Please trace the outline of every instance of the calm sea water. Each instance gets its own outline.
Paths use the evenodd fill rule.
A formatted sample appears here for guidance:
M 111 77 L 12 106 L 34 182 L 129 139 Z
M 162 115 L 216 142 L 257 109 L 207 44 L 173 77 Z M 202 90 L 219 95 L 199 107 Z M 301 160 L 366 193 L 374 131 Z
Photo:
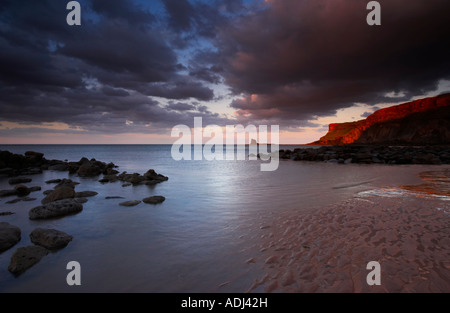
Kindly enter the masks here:
M 143 186 L 122 187 L 120 182 L 105 184 L 98 183 L 98 178 L 81 178 L 64 172 L 48 171 L 34 176 L 30 186 L 41 185 L 43 190 L 52 189 L 54 185 L 45 185 L 46 180 L 57 178 L 70 178 L 81 183 L 75 191 L 96 190 L 98 195 L 89 199 L 81 213 L 67 217 L 45 221 L 32 221 L 28 219 L 28 210 L 39 205 L 43 197 L 42 192 L 31 193 L 36 201 L 5 204 L 14 197 L 0 198 L 0 211 L 13 211 L 14 215 L 0 217 L 0 221 L 7 222 L 22 228 L 22 239 L 16 246 L 0 255 L 0 292 L 245 292 L 260 274 L 260 265 L 245 263 L 257 250 L 261 230 L 275 214 L 289 210 L 303 213 L 353 197 L 360 192 L 382 187 L 421 183 L 418 173 L 438 167 L 432 166 L 345 165 L 281 160 L 278 170 L 271 172 L 260 172 L 260 161 L 175 161 L 171 158 L 170 145 L 19 145 L 15 146 L 0 146 L 1 150 L 22 153 L 29 150 L 43 152 L 46 158 L 76 161 L 84 157 L 115 163 L 121 171 L 145 173 L 149 168 L 167 176 L 169 180 L 153 187 Z M 19 277 L 12 276 L 7 269 L 12 254 L 18 247 L 30 245 L 29 233 L 37 227 L 54 228 L 72 235 L 74 239 L 66 248 L 45 257 L 37 264 Z M 81 265 L 81 286 L 69 287 L 66 283 L 66 266 L 69 261 L 78 261 Z M 167 197 L 164 203 L 154 206 L 142 203 L 134 207 L 121 207 L 118 203 L 127 200 L 140 200 L 153 194 Z M 0 189 L 10 189 L 6 177 L 0 179 Z M 106 196 L 119 196 L 125 198 L 106 200 Z

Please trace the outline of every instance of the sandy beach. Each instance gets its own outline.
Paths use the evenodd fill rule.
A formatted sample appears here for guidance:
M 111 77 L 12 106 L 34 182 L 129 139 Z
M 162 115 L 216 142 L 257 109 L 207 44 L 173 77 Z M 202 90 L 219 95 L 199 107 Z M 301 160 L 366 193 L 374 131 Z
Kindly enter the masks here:
M 263 263 L 265 275 L 254 282 L 248 291 L 283 292 L 450 292 L 450 208 L 448 200 L 449 193 L 445 188 L 449 170 L 435 174 L 424 173 L 423 177 L 427 182 L 416 187 L 406 186 L 396 189 L 384 189 L 362 192 L 354 198 L 335 205 L 312 210 L 308 213 L 299 214 L 273 215 L 273 223 L 261 227 L 260 254 L 248 261 L 250 265 L 254 263 Z M 365 268 L 369 261 L 378 261 L 381 266 L 381 286 L 369 286 L 366 282 L 366 278 L 370 271 Z M 404 194 L 416 188 L 415 195 Z

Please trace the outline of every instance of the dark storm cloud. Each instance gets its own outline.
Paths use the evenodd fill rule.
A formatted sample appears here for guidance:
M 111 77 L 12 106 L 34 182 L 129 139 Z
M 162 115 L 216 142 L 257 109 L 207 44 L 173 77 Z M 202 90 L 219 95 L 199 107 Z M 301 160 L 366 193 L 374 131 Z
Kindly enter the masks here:
M 214 95 L 213 91 L 209 88 L 205 87 L 200 83 L 184 79 L 172 83 L 162 84 L 156 84 L 148 85 L 142 90 L 141 90 L 144 94 L 171 99 L 181 100 L 182 99 L 194 98 L 198 100 L 208 101 L 213 99 Z
M 179 102 L 173 102 L 171 101 L 167 107 L 172 110 L 179 111 L 184 111 L 195 110 L 196 107 L 192 104 Z
M 189 1 L 185 0 L 162 0 L 163 3 L 169 16 L 169 25 L 176 31 L 187 31 L 191 29 L 192 22 L 195 17 L 196 12 L 194 8 Z
M 99 68 L 107 72 L 121 75 L 125 74 L 129 80 L 150 82 L 167 81 L 176 70 L 177 58 L 174 52 L 167 46 L 158 33 L 147 29 L 136 29 L 128 24 L 111 21 L 105 21 L 91 30 L 87 30 L 82 34 L 80 34 L 80 40 L 67 42 L 59 51 L 63 54 L 81 60 L 94 67 Z M 120 79 L 116 79 L 115 86 L 121 86 Z
M 450 35 L 450 29 L 447 24 L 450 2 L 445 0 L 381 1 L 382 25 L 369 27 L 366 23 L 367 1 L 361 0 L 356 1 L 340 0 L 333 1 L 319 0 L 272 0 L 257 14 L 249 14 L 236 20 L 220 31 L 220 41 L 222 64 L 225 69 L 226 83 L 230 85 L 236 94 L 245 94 L 247 99 L 232 102 L 233 107 L 254 118 L 290 118 L 307 119 L 332 113 L 337 109 L 350 106 L 355 102 L 365 102 L 370 104 L 386 100 L 384 93 L 392 91 L 401 91 L 406 95 L 398 101 L 435 89 L 439 80 L 450 77 L 450 46 L 447 39 Z M 258 98 L 250 101 L 250 94 L 259 94 Z
M 148 24 L 153 22 L 157 19 L 153 14 L 141 6 L 136 5 L 132 0 L 121 0 L 117 1 L 105 0 L 92 0 L 92 9 L 98 13 L 103 15 L 108 18 L 122 20 L 132 24 Z
M 214 98 L 213 90 L 203 85 L 202 79 L 192 75 L 180 74 L 188 68 L 179 63 L 177 53 L 166 39 L 167 29 L 157 25 L 165 24 L 147 8 L 137 5 L 131 0 L 121 1 L 81 0 L 82 12 L 82 26 L 71 27 L 66 24 L 66 1 L 43 0 L 39 1 L 2 1 L 0 8 L 0 115 L 2 119 L 20 123 L 60 122 L 78 126 L 89 131 L 110 133 L 148 130 L 146 125 L 151 124 L 166 129 L 187 119 L 185 115 L 164 108 L 164 104 L 149 97 L 194 101 L 194 99 L 206 101 Z M 204 112 L 203 118 L 218 121 L 218 116 L 209 112 Z
M 177 33 L 177 40 L 182 41 L 187 40 L 196 40 L 200 37 L 210 38 L 214 38 L 217 34 L 219 28 L 227 26 L 229 22 L 232 22 L 234 17 L 247 13 L 248 8 L 243 4 L 242 0 L 215 0 L 199 1 L 177 0 L 162 0 L 168 17 L 168 26 Z M 182 46 L 183 42 L 177 43 Z
M 241 123 L 278 123 L 282 126 L 317 126 L 306 121 L 316 117 L 333 114 L 339 109 L 358 103 L 376 104 L 382 101 L 391 102 L 386 93 L 404 96 L 394 98 L 399 102 L 435 89 L 439 80 L 450 77 L 448 13 L 450 9 L 449 0 L 380 1 L 382 9 L 382 26 L 371 27 L 366 24 L 367 0 L 277 0 L 265 1 L 217 0 L 213 1 L 163 0 L 159 2 L 132 1 L 80 0 L 82 7 L 82 26 L 71 27 L 66 24 L 66 1 L 46 0 L 3 0 L 0 7 L 0 115 L 2 120 L 23 123 L 61 122 L 90 131 L 110 133 L 140 131 L 163 131 L 175 125 L 192 123 L 194 116 L 203 116 L 204 123 L 224 125 L 234 123 L 211 111 L 207 104 L 219 98 L 213 91 L 230 89 L 234 96 L 241 97 L 229 102 Z

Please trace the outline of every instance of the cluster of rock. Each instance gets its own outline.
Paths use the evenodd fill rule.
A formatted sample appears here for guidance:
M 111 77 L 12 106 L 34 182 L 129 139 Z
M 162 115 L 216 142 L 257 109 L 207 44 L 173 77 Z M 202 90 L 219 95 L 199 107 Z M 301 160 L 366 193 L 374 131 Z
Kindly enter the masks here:
M 126 201 L 119 203 L 119 205 L 124 206 L 130 207 L 131 206 L 135 206 L 143 202 L 147 204 L 157 204 L 161 203 L 165 201 L 165 197 L 161 196 L 152 196 L 150 197 L 144 198 L 142 201 L 138 200 L 134 200 Z
M 131 174 L 124 172 L 120 174 L 113 163 L 106 163 L 92 159 L 83 158 L 77 162 L 71 162 L 55 160 L 46 160 L 41 153 L 29 151 L 22 155 L 14 154 L 7 151 L 0 151 L 0 176 L 13 176 L 8 181 L 10 185 L 14 185 L 14 189 L 0 190 L 0 197 L 18 196 L 16 198 L 5 203 L 15 203 L 19 201 L 31 201 L 37 199 L 28 197 L 29 193 L 41 190 L 41 186 L 29 187 L 23 184 L 32 182 L 32 178 L 26 177 L 16 177 L 20 175 L 30 175 L 40 173 L 44 170 L 67 171 L 71 174 L 76 174 L 80 177 L 95 177 L 103 174 L 102 183 L 120 181 L 126 183 L 123 185 L 154 185 L 169 180 L 167 176 L 156 173 L 152 168 L 142 175 L 137 173 Z M 42 205 L 32 208 L 29 212 L 29 220 L 42 220 L 58 218 L 79 213 L 83 210 L 83 203 L 88 202 L 87 198 L 99 194 L 94 191 L 76 191 L 75 187 L 80 183 L 67 179 L 55 179 L 46 181 L 46 184 L 56 184 L 54 188 L 43 192 L 45 196 L 41 201 Z M 37 228 L 30 235 L 30 240 L 34 245 L 19 248 L 13 253 L 8 270 L 15 275 L 19 275 L 38 262 L 51 251 L 55 251 L 64 248 L 74 238 L 60 230 Z M 3 221 L 0 225 L 0 253 L 9 249 L 18 243 L 21 239 L 21 229 Z M 142 202 L 150 204 L 158 204 L 166 200 L 164 196 L 153 196 L 140 200 L 125 201 L 118 204 L 124 206 L 133 206 Z M 0 216 L 15 214 L 12 212 L 0 212 Z M 123 197 L 106 197 L 106 199 L 117 199 Z
M 19 275 L 38 262 L 51 251 L 56 251 L 65 247 L 73 238 L 69 235 L 63 232 L 53 229 L 49 229 L 37 228 L 31 232 L 30 239 L 33 245 L 18 248 L 13 254 L 8 269 L 13 275 Z M 10 248 L 16 244 L 21 240 L 21 232 L 19 228 L 8 223 L 0 223 L 0 253 Z
M 71 162 L 59 160 L 46 160 L 43 153 L 28 151 L 23 155 L 12 153 L 8 151 L 0 151 L 0 175 L 14 176 L 39 174 L 43 172 L 43 170 L 67 171 L 71 174 L 77 174 L 81 177 L 93 177 L 102 174 L 108 175 L 119 173 L 113 169 L 118 167 L 112 163 L 106 163 L 92 159 L 90 160 L 84 157 L 77 162 Z
M 43 193 L 47 196 L 40 202 L 44 205 L 33 208 L 29 211 L 29 219 L 33 220 L 40 219 L 48 219 L 60 217 L 81 212 L 83 208 L 82 204 L 88 200 L 84 197 L 95 196 L 97 193 L 93 191 L 75 192 L 75 187 L 78 183 L 68 179 L 48 181 L 48 183 L 58 183 L 53 190 L 48 190 Z M 74 238 L 60 230 L 37 228 L 30 233 L 30 240 L 34 245 L 18 248 L 13 254 L 8 269 L 13 275 L 19 275 L 38 262 L 51 251 L 55 251 L 64 248 Z M 0 223 L 0 253 L 12 247 L 21 240 L 21 232 L 19 228 L 7 223 Z M 31 179 L 19 179 L 8 181 L 11 183 L 31 182 Z M 16 186 L 15 190 L 20 190 L 19 186 L 24 186 L 20 184 Z M 18 196 L 22 196 L 19 192 Z
M 161 174 L 156 173 L 153 169 L 149 169 L 146 173 L 142 175 L 137 173 L 130 174 L 126 172 L 122 172 L 122 173 L 118 175 L 114 174 L 108 174 L 104 175 L 102 179 L 99 180 L 99 182 L 104 183 L 120 181 L 125 183 L 124 186 L 133 185 L 154 185 L 168 180 L 168 177 Z
M 97 176 L 101 174 L 108 175 L 116 174 L 119 172 L 113 168 L 117 167 L 115 164 L 102 162 L 95 159 L 88 160 L 87 158 L 83 157 L 80 161 L 76 162 L 67 162 L 68 171 L 72 174 L 76 173 L 81 177 L 93 177 Z
M 351 145 L 343 146 L 323 146 L 319 148 L 299 148 L 292 150 L 280 150 L 279 155 L 281 159 L 289 159 L 297 161 L 319 161 L 333 163 L 340 163 L 345 164 L 352 163 L 373 164 L 371 163 L 386 164 L 450 164 L 450 146 L 425 146 L 421 147 L 409 146 L 387 146 L 369 145 L 365 146 Z
M 9 184 L 11 185 L 15 185 L 13 189 L 1 190 L 0 191 L 0 197 L 4 197 L 15 196 L 24 197 L 28 195 L 32 192 L 38 191 L 42 190 L 40 186 L 27 187 L 26 185 L 23 185 L 23 183 L 27 183 L 32 181 L 32 179 L 31 178 L 23 177 L 17 177 L 9 179 Z M 25 201 L 36 200 L 33 198 L 29 198 L 29 200 L 25 200 Z M 13 203 L 15 202 L 11 202 L 9 203 Z
M 32 220 L 43 219 L 47 219 L 59 217 L 74 214 L 82 211 L 83 207 L 82 203 L 88 202 L 87 201 L 86 197 L 96 196 L 98 193 L 94 191 L 88 191 L 76 192 L 74 187 L 80 183 L 68 179 L 61 179 L 53 190 L 48 190 L 43 193 L 47 196 L 40 202 L 44 205 L 33 208 L 29 211 L 29 218 Z
M 0 151 L 0 175 L 16 176 L 19 175 L 29 175 L 42 173 L 43 167 L 50 166 L 50 162 L 44 158 L 44 154 L 36 152 L 29 151 L 25 153 L 25 155 L 14 154 L 8 151 Z

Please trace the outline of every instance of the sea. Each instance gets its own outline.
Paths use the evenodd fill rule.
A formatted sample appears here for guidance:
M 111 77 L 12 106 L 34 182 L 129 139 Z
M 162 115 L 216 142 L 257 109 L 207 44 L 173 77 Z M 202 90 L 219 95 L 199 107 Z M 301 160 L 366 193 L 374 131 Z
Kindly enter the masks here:
M 417 165 L 343 164 L 281 160 L 276 171 L 261 171 L 261 160 L 173 160 L 170 145 L 0 145 L 0 149 L 22 154 L 27 151 L 43 152 L 46 159 L 77 161 L 84 157 L 117 164 L 119 172 L 144 173 L 150 169 L 169 177 L 169 180 L 153 186 L 144 185 L 123 187 L 121 181 L 103 184 L 97 181 L 102 177 L 84 178 L 57 171 L 48 171 L 30 176 L 32 180 L 27 186 L 41 186 L 43 190 L 29 194 L 35 201 L 7 204 L 13 197 L 0 198 L 0 212 L 10 211 L 16 214 L 0 216 L 0 222 L 7 222 L 21 228 L 22 240 L 12 248 L 0 254 L 0 292 L 149 292 L 153 293 L 218 292 L 246 292 L 262 272 L 263 262 L 254 262 L 250 259 L 258 252 L 262 231 L 277 214 L 289 212 L 304 214 L 320 208 L 366 194 L 382 196 L 417 197 L 418 202 L 425 196 L 435 196 L 412 188 L 406 189 L 401 187 L 424 184 L 420 173 L 449 171 L 449 165 Z M 55 186 L 44 181 L 58 178 L 69 178 L 80 183 L 75 191 L 91 190 L 99 193 L 83 205 L 83 211 L 77 214 L 56 219 L 33 221 L 28 218 L 29 210 L 41 204 L 43 192 Z M 49 254 L 20 276 L 14 276 L 7 269 L 12 255 L 17 248 L 32 245 L 28 235 L 37 227 L 57 229 L 73 236 L 73 240 L 63 249 Z M 167 199 L 157 206 L 143 203 L 133 207 L 119 206 L 120 201 L 139 200 L 154 195 L 162 195 Z M 70 271 L 66 265 L 73 260 L 80 264 L 81 286 L 71 286 L 66 282 Z M 11 189 L 7 177 L 0 177 L 0 189 Z M 448 206 L 449 194 L 441 194 L 442 201 Z M 248 155 L 249 146 L 236 146 L 235 152 L 243 148 Z M 279 149 L 295 149 L 303 146 L 288 145 Z M 260 292 L 264 289 L 254 289 L 253 292 Z M 106 199 L 106 197 L 122 197 L 115 199 Z

